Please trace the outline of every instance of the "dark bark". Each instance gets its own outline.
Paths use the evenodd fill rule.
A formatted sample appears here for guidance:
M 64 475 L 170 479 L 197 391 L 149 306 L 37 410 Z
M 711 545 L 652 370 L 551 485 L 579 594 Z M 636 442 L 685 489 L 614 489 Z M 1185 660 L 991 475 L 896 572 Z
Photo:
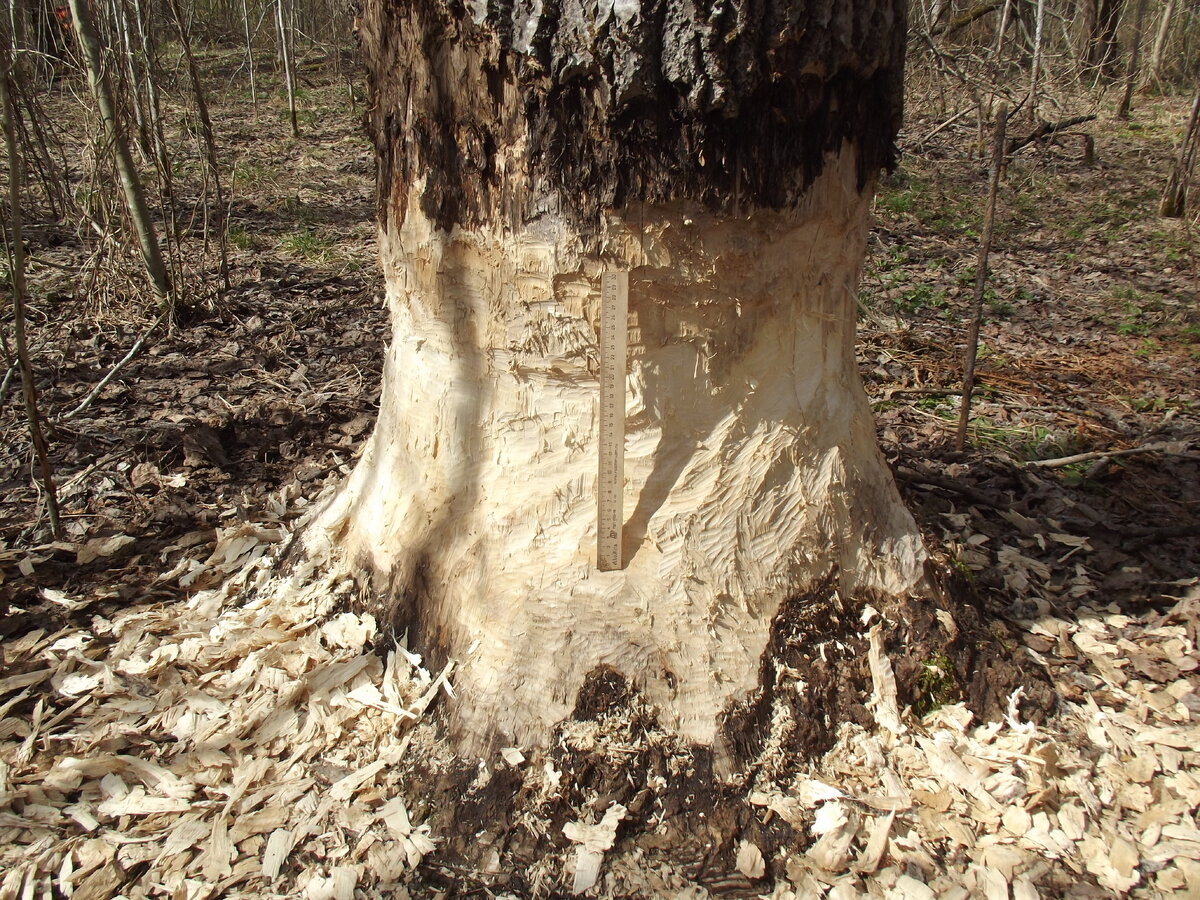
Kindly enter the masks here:
M 686 0 L 610 0 L 598 3 L 567 0 L 366 0 L 359 25 L 373 96 L 367 123 L 378 153 L 380 221 L 402 221 L 411 188 L 418 183 L 421 209 L 442 227 L 521 223 L 548 212 L 563 214 L 585 235 L 595 232 L 603 210 L 639 201 L 695 200 L 729 212 L 749 204 L 780 209 L 794 203 L 822 169 L 824 154 L 847 141 L 857 146 L 861 182 L 894 161 L 894 140 L 901 119 L 905 5 L 901 0 L 820 0 L 736 0 L 718 5 Z
M 1136 10 L 1134 27 L 1132 37 L 1124 91 L 1116 114 L 1118 118 L 1128 119 L 1130 113 L 1133 91 L 1137 77 L 1145 12 L 1148 0 L 1139 0 Z
M 1115 75 L 1120 56 L 1120 49 L 1117 37 L 1117 32 L 1123 6 L 1123 0 L 1085 0 L 1082 19 L 1083 26 L 1084 60 L 1089 66 L 1098 67 L 1107 75 Z

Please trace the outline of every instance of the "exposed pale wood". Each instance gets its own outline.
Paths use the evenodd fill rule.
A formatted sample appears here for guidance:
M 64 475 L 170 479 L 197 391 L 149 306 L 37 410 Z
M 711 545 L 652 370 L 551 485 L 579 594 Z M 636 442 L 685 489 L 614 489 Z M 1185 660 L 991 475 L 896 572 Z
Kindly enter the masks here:
M 736 220 L 689 205 L 652 206 L 608 219 L 605 256 L 630 267 L 632 328 L 623 572 L 595 571 L 598 263 L 579 253 L 580 237 L 560 222 L 519 231 L 440 231 L 411 201 L 403 228 L 383 235 L 383 257 L 396 336 L 387 358 L 379 422 L 357 470 L 321 522 L 330 539 L 375 570 L 398 598 L 419 604 L 427 641 L 459 660 L 454 714 L 470 747 L 502 734 L 510 743 L 538 745 L 571 710 L 586 674 L 606 664 L 637 683 L 674 729 L 693 740 L 712 744 L 723 708 L 754 688 L 771 620 L 781 602 L 837 568 L 845 590 L 903 593 L 920 585 L 923 559 L 920 538 L 874 445 L 872 421 L 853 358 L 856 282 L 868 224 L 868 197 L 857 189 L 853 150 L 828 159 L 802 208 L 789 214 L 760 210 Z
M 307 537 L 311 549 L 333 544 L 370 572 L 420 652 L 457 663 L 452 718 L 461 749 L 545 744 L 553 726 L 570 715 L 588 674 L 611 669 L 634 684 L 682 737 L 721 748 L 718 727 L 728 707 L 757 688 L 761 655 L 779 606 L 831 575 L 844 592 L 907 593 L 922 585 L 924 555 L 919 536 L 875 447 L 873 423 L 852 355 L 857 291 L 874 174 L 892 159 L 900 109 L 904 3 L 861 0 L 826 18 L 796 0 L 763 0 L 740 12 L 681 3 L 653 14 L 645 3 L 566 0 L 550 8 L 481 0 L 464 6 L 443 0 L 367 0 L 360 26 L 372 93 L 367 122 L 378 153 L 381 250 L 394 329 L 377 428 L 353 475 Z M 629 269 L 631 323 L 621 569 L 596 571 L 599 276 L 605 268 Z

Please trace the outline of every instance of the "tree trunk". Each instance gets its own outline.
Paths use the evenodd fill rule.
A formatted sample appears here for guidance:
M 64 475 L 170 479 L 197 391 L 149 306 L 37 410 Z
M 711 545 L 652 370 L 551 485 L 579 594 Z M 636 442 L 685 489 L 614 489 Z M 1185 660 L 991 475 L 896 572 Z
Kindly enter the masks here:
M 1117 119 L 1128 119 L 1130 114 L 1133 92 L 1137 78 L 1141 43 L 1147 0 L 1138 0 L 1136 11 L 1123 93 L 1116 112 Z
M 1155 81 L 1161 81 L 1165 53 L 1176 6 L 1176 0 L 1167 0 L 1164 4 L 1152 49 L 1149 67 L 1149 78 Z
M 294 63 L 291 52 L 290 27 L 290 20 L 284 10 L 284 0 L 276 0 L 276 17 L 278 29 L 279 47 L 284 73 L 288 104 L 291 132 L 293 137 L 299 137 L 295 91 Z
M 113 153 L 131 221 L 137 236 L 144 263 L 154 289 L 164 307 L 172 307 L 172 288 L 138 174 L 132 158 L 123 121 L 116 112 L 111 86 L 103 68 L 101 45 L 91 15 L 87 0 L 69 0 L 70 7 L 90 85 L 98 105 L 108 141 Z
M 228 258 L 228 233 L 225 201 L 214 131 L 200 74 L 191 45 L 189 34 L 183 19 L 178 0 L 169 0 L 169 6 L 176 25 L 192 85 L 204 143 L 204 153 L 208 169 L 213 181 L 214 216 L 222 285 L 222 291 L 230 291 L 230 272 Z M 207 229 L 205 237 L 207 247 Z
M 246 49 L 247 67 L 252 105 L 257 112 L 257 98 L 255 59 L 253 49 L 253 38 L 251 28 L 249 11 L 246 0 L 241 0 L 242 18 Z
M 1084 50 L 1083 58 L 1087 66 L 1099 69 L 1105 76 L 1114 76 L 1120 56 L 1120 50 L 1117 38 L 1117 32 L 1124 0 L 1084 0 L 1082 22 Z
M 829 17 L 808 16 L 801 0 L 744 0 L 704 12 L 689 0 L 532 3 L 434 0 L 366 0 L 360 26 L 372 94 L 368 124 L 377 149 L 381 251 L 394 330 L 377 428 L 355 472 L 307 536 L 310 549 L 326 540 L 375 573 L 396 622 L 433 661 L 456 660 L 453 732 L 463 750 L 480 751 L 500 741 L 539 746 L 571 711 L 589 675 L 614 670 L 639 688 L 681 736 L 722 750 L 722 718 L 757 687 L 760 661 L 778 609 L 833 576 L 844 596 L 903 595 L 922 590 L 924 549 L 877 447 L 853 352 L 857 280 L 865 249 L 874 176 L 892 157 L 900 118 L 905 4 L 899 0 L 858 0 Z M 630 281 L 622 569 L 597 571 L 596 530 L 599 287 L 601 272 L 624 269 Z
M 1029 102 L 1029 115 L 1031 123 L 1036 124 L 1038 120 L 1038 107 L 1039 103 L 1038 92 L 1042 65 L 1045 0 L 1037 0 L 1036 9 L 1036 16 L 1030 79 Z

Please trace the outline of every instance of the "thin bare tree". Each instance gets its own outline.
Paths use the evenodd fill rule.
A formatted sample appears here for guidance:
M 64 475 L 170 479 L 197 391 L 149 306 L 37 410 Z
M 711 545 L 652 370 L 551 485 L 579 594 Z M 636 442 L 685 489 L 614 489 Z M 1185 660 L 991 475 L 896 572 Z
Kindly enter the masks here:
M 1131 45 L 1123 93 L 1116 112 L 1116 116 L 1121 119 L 1129 119 L 1132 98 L 1137 77 L 1144 20 L 1148 0 L 1139 0 L 1136 10 L 1131 40 Z
M 22 381 L 22 394 L 28 425 L 46 499 L 47 511 L 52 532 L 56 540 L 64 538 L 48 445 L 42 428 L 35 380 L 27 344 L 25 302 L 26 293 L 22 201 L 22 161 L 15 128 L 16 109 L 10 88 L 12 68 L 8 34 L 0 38 L 0 105 L 3 109 L 3 128 L 8 160 L 9 214 L 5 235 L 8 254 L 13 303 L 13 331 L 16 355 Z
M 998 109 L 993 141 L 989 189 L 977 262 L 975 287 L 972 305 L 972 316 L 967 340 L 964 370 L 964 379 L 958 426 L 955 440 L 956 450 L 964 450 L 975 378 L 979 334 L 982 317 L 982 307 L 988 275 L 988 265 L 992 239 L 999 184 L 1004 165 L 1008 109 L 1007 104 L 1002 102 Z
M 290 38 L 292 26 L 291 18 L 285 10 L 285 0 L 276 0 L 276 14 L 279 37 L 279 46 L 284 72 L 292 134 L 295 138 L 299 136 L 296 104 L 294 63 Z
M 1200 92 L 1198 92 L 1192 104 L 1191 111 L 1180 142 L 1180 147 L 1161 200 L 1159 214 L 1165 217 L 1176 218 L 1182 217 L 1185 212 L 1191 173 L 1196 157 L 1198 141 L 1198 125 L 1200 125 Z
M 1161 82 L 1167 44 L 1177 4 L 1177 0 L 1166 0 L 1163 7 L 1151 52 L 1151 56 L 1148 68 L 1148 79 Z
M 101 43 L 91 16 L 87 0 L 69 0 L 76 31 L 90 85 L 103 121 L 107 140 L 112 150 L 130 218 L 137 235 L 140 251 L 153 288 L 164 307 L 173 305 L 172 285 L 165 266 L 156 231 L 150 216 L 141 182 L 131 155 L 125 127 L 115 108 L 111 86 L 105 74 Z
M 248 74 L 252 105 L 257 111 L 258 103 L 256 80 L 255 61 L 253 49 L 253 37 L 250 22 L 250 15 L 247 0 L 241 0 L 242 18 L 246 48 Z
M 214 185 L 215 208 L 213 212 L 220 260 L 220 270 L 224 291 L 230 290 L 225 203 L 214 131 L 198 67 L 191 46 L 190 38 L 177 0 L 169 0 L 187 65 L 201 126 L 206 163 Z
M 1045 7 L 1045 0 L 1037 0 L 1034 42 L 1030 79 L 1029 102 L 1029 116 L 1031 121 L 1036 123 L 1038 118 L 1038 94 L 1043 63 L 1043 46 Z

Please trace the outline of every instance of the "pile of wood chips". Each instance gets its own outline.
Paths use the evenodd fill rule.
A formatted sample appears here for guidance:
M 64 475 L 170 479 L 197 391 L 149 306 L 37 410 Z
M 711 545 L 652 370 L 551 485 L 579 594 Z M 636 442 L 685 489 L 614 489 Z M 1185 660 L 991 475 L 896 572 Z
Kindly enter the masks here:
M 390 654 L 386 664 L 364 648 L 376 634 L 375 620 L 343 611 L 352 583 L 321 572 L 308 560 L 284 577 L 273 571 L 274 552 L 286 535 L 284 529 L 245 525 L 226 530 L 203 569 L 228 575 L 221 585 L 174 604 L 133 608 L 109 620 L 94 616 L 89 627 L 46 635 L 36 631 L 3 647 L 7 670 L 29 670 L 0 680 L 0 898 L 51 896 L 52 889 L 72 898 L 260 896 L 353 897 L 356 888 L 388 890 L 435 847 L 428 829 L 411 823 L 399 794 L 395 764 L 405 753 L 411 725 L 447 684 L 448 671 L 433 679 L 403 650 Z M 45 699 L 37 699 L 30 718 L 28 701 L 49 688 L 70 705 L 51 716 Z
M 411 814 L 404 798 L 420 794 L 420 785 L 403 784 L 405 754 L 429 750 L 428 707 L 441 692 L 451 693 L 452 670 L 433 675 L 401 648 L 383 660 L 369 649 L 377 631 L 373 618 L 349 612 L 353 582 L 310 559 L 283 575 L 276 561 L 288 535 L 284 528 L 246 524 L 225 530 L 207 562 L 193 563 L 187 577 L 220 576 L 220 583 L 176 603 L 146 605 L 51 635 L 35 631 L 5 645 L 0 704 L 0 898 L 278 897 L 329 898 L 425 896 L 418 867 L 440 838 Z M 898 707 L 887 657 L 877 638 L 872 645 L 874 732 L 846 725 L 835 748 L 808 771 L 780 782 L 756 782 L 746 798 L 758 815 L 784 818 L 804 837 L 779 861 L 746 840 L 738 847 L 736 867 L 747 882 L 769 897 L 1030 898 L 1041 896 L 1200 896 L 1200 709 L 1195 644 L 1199 604 L 1194 591 L 1171 613 L 1132 618 L 1108 609 L 1086 608 L 1072 622 L 1046 617 L 1028 623 L 1024 648 L 1048 667 L 1065 698 L 1056 718 L 1040 726 L 1015 718 L 979 724 L 963 706 L 943 706 L 920 722 Z M 632 841 L 621 843 L 622 809 L 614 804 L 602 816 L 583 810 L 551 854 L 526 874 L 543 894 L 704 898 L 709 892 L 669 866 L 650 863 Z M 554 791 L 553 769 L 538 754 L 507 747 L 491 765 L 520 767 L 530 782 Z

